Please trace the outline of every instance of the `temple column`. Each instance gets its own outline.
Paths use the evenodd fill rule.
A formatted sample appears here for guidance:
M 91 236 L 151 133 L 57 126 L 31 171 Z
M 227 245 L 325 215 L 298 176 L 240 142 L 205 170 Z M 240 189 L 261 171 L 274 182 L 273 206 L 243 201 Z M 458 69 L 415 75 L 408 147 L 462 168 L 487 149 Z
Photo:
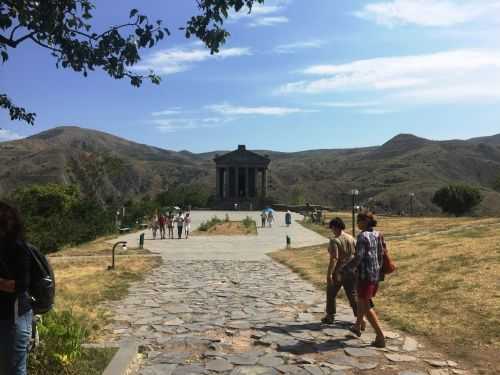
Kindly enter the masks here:
M 220 168 L 216 168 L 216 195 L 218 199 L 222 198 L 223 197 L 221 193 L 222 192 L 220 184 L 221 177 L 221 170 Z
M 235 167 L 235 182 L 236 198 L 238 199 L 240 198 L 240 194 L 239 177 L 239 172 L 240 168 L 239 167 Z
M 228 167 L 225 167 L 223 173 L 223 182 L 224 180 L 223 186 L 224 184 L 223 190 L 224 198 L 227 199 L 230 195 L 230 183 L 229 179 L 230 175 L 230 171 Z
M 250 194 L 249 175 L 249 168 L 247 167 L 245 167 L 245 197 L 248 198 L 249 198 Z
M 262 195 L 264 198 L 267 197 L 267 169 L 263 169 L 262 178 Z

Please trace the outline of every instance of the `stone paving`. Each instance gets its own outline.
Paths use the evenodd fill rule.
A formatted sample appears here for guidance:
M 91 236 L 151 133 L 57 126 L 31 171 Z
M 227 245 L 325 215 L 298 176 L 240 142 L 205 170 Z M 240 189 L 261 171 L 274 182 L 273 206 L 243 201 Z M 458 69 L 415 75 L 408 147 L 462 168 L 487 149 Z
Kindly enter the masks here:
M 212 256 L 209 245 L 202 260 L 173 257 L 169 248 L 159 252 L 164 256 L 164 264 L 153 272 L 145 281 L 132 287 L 127 298 L 111 305 L 115 313 L 114 322 L 108 327 L 118 339 L 128 336 L 134 336 L 146 350 L 146 359 L 137 374 L 144 375 L 219 374 L 244 375 L 288 374 L 311 375 L 397 374 L 402 375 L 459 375 L 470 374 L 456 363 L 427 350 L 414 339 L 395 332 L 386 331 L 388 347 L 382 350 L 369 346 L 375 335 L 368 330 L 361 338 L 354 337 L 347 329 L 353 318 L 350 308 L 339 305 L 336 325 L 325 325 L 318 323 L 324 312 L 324 294 L 285 267 L 262 255 L 259 260 L 231 259 L 226 253 L 214 252 Z M 240 246 L 239 240 L 226 238 L 236 249 Z M 279 225 L 268 233 L 281 234 Z M 203 241 L 210 242 L 211 238 L 206 237 Z M 304 228 L 295 230 L 297 235 Z

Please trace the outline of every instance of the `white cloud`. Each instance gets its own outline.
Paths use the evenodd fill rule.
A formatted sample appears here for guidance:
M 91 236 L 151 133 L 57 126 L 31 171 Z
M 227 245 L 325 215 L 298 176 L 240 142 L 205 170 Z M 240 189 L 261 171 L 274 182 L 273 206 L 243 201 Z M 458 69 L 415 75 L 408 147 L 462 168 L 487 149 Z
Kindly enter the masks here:
M 289 19 L 285 16 L 270 16 L 268 17 L 263 17 L 255 19 L 255 20 L 248 25 L 251 27 L 272 26 L 279 24 L 288 23 Z
M 288 23 L 288 18 L 279 14 L 284 12 L 292 0 L 266 0 L 265 4 L 254 4 L 250 12 L 243 10 L 239 12 L 231 12 L 228 18 L 228 22 L 234 22 L 242 20 L 246 20 L 249 27 L 273 26 L 279 24 Z
M 257 106 L 255 107 L 234 106 L 227 104 L 218 104 L 216 105 L 211 105 L 204 107 L 207 109 L 218 114 L 226 116 L 242 116 L 251 115 L 274 116 L 283 116 L 298 113 L 315 112 L 313 111 L 300 108 L 286 107 Z
M 276 4 L 270 5 L 259 4 L 255 4 L 252 8 L 251 12 L 243 10 L 237 13 L 236 12 L 232 12 L 229 17 L 229 20 L 232 21 L 248 18 L 263 16 L 276 13 L 282 10 L 284 6 Z
M 229 118 L 224 118 L 210 117 L 208 118 L 168 118 L 156 119 L 151 122 L 156 125 L 156 129 L 164 133 L 170 133 L 180 131 L 190 130 L 204 128 L 212 128 L 220 126 L 228 122 L 233 120 Z
M 281 54 L 294 53 L 298 51 L 298 50 L 309 49 L 319 48 L 326 44 L 321 40 L 310 40 L 308 41 L 298 42 L 279 45 L 275 47 L 274 52 Z
M 145 60 L 133 68 L 138 71 L 147 71 L 151 70 L 160 75 L 167 75 L 182 72 L 191 69 L 193 64 L 205 61 L 211 59 L 221 59 L 251 55 L 251 50 L 248 48 L 229 48 L 223 49 L 217 54 L 211 55 L 208 49 L 195 47 L 193 48 L 176 48 L 168 49 L 154 53 L 144 59 Z
M 0 141 L 7 141 L 16 140 L 22 138 L 22 136 L 10 130 L 6 129 L 0 129 Z
M 315 103 L 316 105 L 324 107 L 337 108 L 363 108 L 377 106 L 379 103 L 375 101 L 355 101 L 351 102 L 345 101 L 338 101 L 336 102 L 323 102 Z
M 383 108 L 378 109 L 374 108 L 372 109 L 365 109 L 360 111 L 361 114 L 372 115 L 382 115 L 392 113 L 396 112 L 394 110 L 382 109 Z
M 302 71 L 306 76 L 319 76 L 318 78 L 288 83 L 280 87 L 277 92 L 281 94 L 301 93 L 310 94 L 315 94 L 351 91 L 363 92 L 365 97 L 367 92 L 377 95 L 377 100 L 381 93 L 387 98 L 398 98 L 410 101 L 447 102 L 500 99 L 500 52 L 491 50 L 456 50 L 425 55 L 381 58 L 354 61 L 348 64 L 330 65 L 314 65 Z
M 496 0 L 477 0 L 473 1 L 459 0 L 394 0 L 388 1 L 374 2 L 367 4 L 360 10 L 354 13 L 357 17 L 373 21 L 381 25 L 392 27 L 398 25 L 414 25 L 432 27 L 448 27 L 462 24 L 487 18 L 494 20 L 500 16 L 500 1 Z
M 153 112 L 150 114 L 154 117 L 167 116 L 176 115 L 181 113 L 181 108 L 179 107 L 174 107 L 161 111 Z

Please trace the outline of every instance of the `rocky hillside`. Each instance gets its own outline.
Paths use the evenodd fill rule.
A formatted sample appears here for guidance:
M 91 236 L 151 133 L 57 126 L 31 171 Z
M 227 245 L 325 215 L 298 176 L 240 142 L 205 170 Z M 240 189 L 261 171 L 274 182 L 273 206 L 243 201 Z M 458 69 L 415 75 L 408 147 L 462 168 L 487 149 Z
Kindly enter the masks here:
M 339 208 L 349 207 L 350 202 L 349 192 L 353 187 L 361 191 L 360 199 L 362 203 L 374 206 L 379 210 L 407 211 L 409 206 L 409 192 L 415 193 L 415 209 L 420 212 L 437 212 L 436 208 L 429 201 L 435 190 L 448 183 L 459 182 L 480 186 L 486 196 L 479 213 L 486 214 L 500 214 L 500 194 L 493 189 L 495 179 L 500 175 L 500 135 L 472 139 L 467 141 L 433 141 L 403 134 L 395 137 L 381 146 L 368 148 L 335 150 L 314 150 L 294 153 L 262 152 L 271 156 L 271 194 L 281 201 L 298 203 L 305 201 L 330 205 Z M 215 170 L 212 160 L 215 153 L 194 154 L 187 152 L 174 152 L 132 142 L 101 132 L 73 127 L 62 127 L 53 129 L 22 140 L 0 143 L 0 194 L 5 195 L 17 187 L 33 183 L 56 182 L 78 184 L 84 192 L 95 192 L 104 201 L 137 197 L 147 194 L 151 196 L 173 185 L 195 183 L 214 189 Z

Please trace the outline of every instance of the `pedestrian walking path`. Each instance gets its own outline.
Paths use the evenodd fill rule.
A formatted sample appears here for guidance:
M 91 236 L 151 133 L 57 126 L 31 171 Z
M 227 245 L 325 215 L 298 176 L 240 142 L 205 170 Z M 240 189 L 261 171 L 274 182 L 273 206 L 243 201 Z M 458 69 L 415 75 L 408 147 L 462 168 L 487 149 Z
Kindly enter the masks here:
M 143 281 L 132 287 L 128 298 L 110 305 L 115 313 L 114 321 L 109 328 L 118 339 L 133 335 L 147 350 L 147 357 L 137 373 L 143 375 L 220 374 L 243 375 L 291 374 L 308 375 L 340 374 L 435 375 L 469 374 L 460 365 L 424 348 L 415 339 L 387 330 L 388 348 L 376 349 L 369 345 L 375 334 L 369 331 L 360 338 L 354 337 L 347 328 L 353 320 L 352 312 L 347 306 L 339 305 L 336 325 L 325 325 L 318 323 L 324 312 L 324 295 L 297 275 L 264 255 L 268 251 L 283 247 L 285 234 L 289 233 L 300 246 L 320 243 L 326 240 L 294 223 L 290 230 L 277 226 L 260 230 L 258 236 L 246 236 L 252 238 L 227 237 L 222 241 L 218 238 L 208 237 L 185 240 L 159 240 L 148 242 L 147 246 L 162 255 L 165 262 Z
M 191 236 L 188 240 L 182 239 L 166 240 L 152 239 L 151 231 L 146 231 L 146 240 L 145 247 L 151 251 L 161 254 L 166 259 L 174 260 L 185 259 L 208 260 L 220 259 L 229 260 L 258 260 L 269 259 L 265 254 L 285 247 L 287 234 L 291 239 L 293 247 L 300 247 L 326 243 L 326 239 L 316 233 L 306 229 L 297 223 L 292 224 L 289 228 L 284 225 L 284 213 L 278 213 L 275 222 L 271 228 L 258 228 L 258 236 L 212 236 L 208 237 L 198 236 Z M 226 212 L 220 211 L 193 211 L 192 216 L 192 228 L 196 229 L 201 223 L 216 216 L 223 220 L 228 215 L 230 220 L 239 221 L 248 216 L 252 218 L 260 225 L 260 212 L 253 211 L 249 212 L 233 211 Z M 135 233 L 122 236 L 118 239 L 126 241 L 130 244 L 138 243 L 139 234 Z M 294 215 L 295 220 L 301 219 L 301 215 Z

